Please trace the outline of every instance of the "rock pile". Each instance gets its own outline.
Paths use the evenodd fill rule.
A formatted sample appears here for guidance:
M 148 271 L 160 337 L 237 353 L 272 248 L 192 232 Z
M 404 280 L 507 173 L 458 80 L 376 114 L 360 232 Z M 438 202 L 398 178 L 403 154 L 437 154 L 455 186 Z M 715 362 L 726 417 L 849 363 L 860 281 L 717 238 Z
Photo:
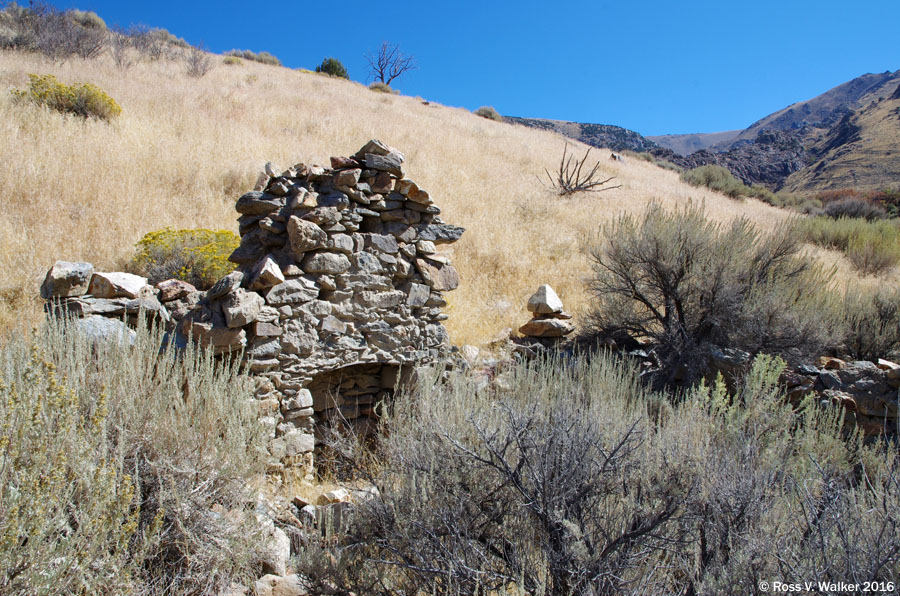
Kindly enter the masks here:
M 867 435 L 882 435 L 895 436 L 898 431 L 898 389 L 900 385 L 900 365 L 880 358 L 877 362 L 861 361 L 846 361 L 832 357 L 820 357 L 815 365 L 802 365 L 793 370 L 785 372 L 782 379 L 788 390 L 788 397 L 793 401 L 798 401 L 813 391 L 821 401 L 846 409 L 848 423 L 855 424 Z
M 559 338 L 569 334 L 574 330 L 574 326 L 570 321 L 572 316 L 564 312 L 563 303 L 550 285 L 544 284 L 528 299 L 527 310 L 533 314 L 532 319 L 527 323 L 519 328 L 519 332 L 526 337 L 541 338 Z
M 446 305 L 443 293 L 459 286 L 459 276 L 446 255 L 438 254 L 438 246 L 458 241 L 465 229 L 444 223 L 431 195 L 404 175 L 404 154 L 373 139 L 350 157 L 331 157 L 331 167 L 297 164 L 281 172 L 269 162 L 254 188 L 236 201 L 241 242 L 229 259 L 239 267 L 203 293 L 172 279 L 150 287 L 145 278 L 122 273 L 99 274 L 88 264 L 56 263 L 42 289 L 51 309 L 88 317 L 133 317 L 144 311 L 168 324 L 182 341 L 194 341 L 221 354 L 243 352 L 249 371 L 258 376 L 257 396 L 263 421 L 270 433 L 271 472 L 310 471 L 317 428 L 339 421 L 365 433 L 374 428 L 378 403 L 388 398 L 415 364 L 442 359 L 450 347 L 441 308 Z
M 65 315 L 75 318 L 75 324 L 93 338 L 100 339 L 118 336 L 130 342 L 134 332 L 129 328 L 136 326 L 140 315 L 172 328 L 177 319 L 183 317 L 191 303 L 199 301 L 200 293 L 190 284 L 176 280 L 161 283 L 154 287 L 149 285 L 146 278 L 133 274 L 121 272 L 96 272 L 92 263 L 57 261 L 48 272 L 41 287 L 41 295 L 46 301 L 47 314 L 58 316 Z

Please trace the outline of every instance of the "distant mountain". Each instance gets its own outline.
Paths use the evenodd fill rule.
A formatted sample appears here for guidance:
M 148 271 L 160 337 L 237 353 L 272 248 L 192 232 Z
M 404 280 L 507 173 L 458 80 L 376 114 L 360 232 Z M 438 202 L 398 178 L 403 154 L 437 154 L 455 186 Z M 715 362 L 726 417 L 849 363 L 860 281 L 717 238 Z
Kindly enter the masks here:
M 829 128 L 835 125 L 846 115 L 873 102 L 891 96 L 900 80 L 900 70 L 893 72 L 888 71 L 878 74 L 865 74 L 850 81 L 837 86 L 809 100 L 798 102 L 765 117 L 750 125 L 734 138 L 710 147 L 716 151 L 724 151 L 732 148 L 742 141 L 752 142 L 762 130 L 795 130 L 809 127 L 820 128 Z
M 709 133 L 678 134 L 651 136 L 645 137 L 660 146 L 671 150 L 680 155 L 686 156 L 697 151 L 703 150 L 715 145 L 728 142 L 735 139 L 743 130 L 734 130 L 725 132 Z
M 657 147 L 657 144 L 634 131 L 619 126 L 587 123 L 580 123 L 554 120 L 512 117 L 504 117 L 505 122 L 541 129 L 554 131 L 592 146 L 608 148 L 614 151 L 629 150 L 639 152 L 644 152 Z
M 593 146 L 650 153 L 657 158 L 669 161 L 687 169 L 709 164 L 724 166 L 745 183 L 763 185 L 773 190 L 786 189 L 799 192 L 851 187 L 863 190 L 900 186 L 900 70 L 878 74 L 865 74 L 809 100 L 798 102 L 763 118 L 741 131 L 645 137 L 636 132 L 618 126 L 508 117 L 506 121 L 527 126 L 555 131 Z
M 796 191 L 812 191 L 851 187 L 864 190 L 874 190 L 889 186 L 900 187 L 900 81 L 891 96 L 873 101 L 868 105 L 844 116 L 833 126 L 822 132 L 808 145 L 807 166 L 792 174 L 784 183 L 785 188 Z
M 650 150 L 656 157 L 667 159 L 685 168 L 709 164 L 722 165 L 747 184 L 762 184 L 774 190 L 811 191 L 838 188 L 876 189 L 900 184 L 900 82 L 900 71 L 877 74 L 865 74 L 809 100 L 796 103 L 761 119 L 730 139 L 723 140 L 688 155 L 681 154 L 669 143 L 660 142 L 661 148 Z M 694 135 L 702 141 L 709 140 L 710 135 Z

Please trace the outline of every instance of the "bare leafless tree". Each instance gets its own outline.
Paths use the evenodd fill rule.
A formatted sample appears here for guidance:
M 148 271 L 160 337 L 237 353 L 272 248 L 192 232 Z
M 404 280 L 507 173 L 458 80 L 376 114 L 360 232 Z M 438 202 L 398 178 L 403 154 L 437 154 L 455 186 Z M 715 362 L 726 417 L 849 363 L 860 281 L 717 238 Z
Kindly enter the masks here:
M 577 159 L 574 154 L 567 154 L 568 144 L 566 144 L 559 168 L 555 177 L 545 170 L 550 181 L 551 187 L 562 196 L 584 191 L 598 192 L 622 187 L 619 185 L 600 188 L 615 178 L 614 176 L 601 180 L 598 175 L 600 166 L 599 161 L 589 171 L 582 171 L 589 157 L 590 147 L 586 152 L 583 158 Z
M 416 68 L 414 57 L 400 52 L 399 45 L 384 41 L 376 53 L 365 55 L 369 65 L 370 76 L 375 80 L 388 85 L 394 80 L 406 72 Z

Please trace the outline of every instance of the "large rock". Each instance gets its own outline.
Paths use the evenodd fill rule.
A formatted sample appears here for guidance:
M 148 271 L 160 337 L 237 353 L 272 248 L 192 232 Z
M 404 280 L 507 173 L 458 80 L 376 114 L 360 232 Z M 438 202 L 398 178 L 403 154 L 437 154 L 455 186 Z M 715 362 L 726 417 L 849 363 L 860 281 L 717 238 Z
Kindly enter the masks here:
M 303 270 L 309 273 L 340 274 L 350 269 L 350 260 L 343 254 L 324 252 L 319 252 L 313 254 L 307 255 L 301 266 Z
M 354 156 L 357 160 L 363 160 L 366 154 L 381 155 L 387 155 L 391 152 L 391 148 L 377 139 L 372 139 L 365 144 Z
M 316 223 L 293 216 L 288 220 L 288 232 L 291 249 L 297 256 L 302 256 L 305 252 L 325 247 L 327 242 L 327 234 Z
M 264 290 L 284 282 L 285 278 L 280 268 L 270 254 L 259 261 L 250 275 L 251 281 L 249 285 L 249 290 Z
M 92 315 L 85 318 L 73 320 L 74 327 L 87 336 L 95 343 L 115 342 L 130 345 L 134 344 L 136 333 L 123 322 L 119 320 L 96 315 Z
M 419 228 L 418 239 L 432 242 L 435 244 L 440 244 L 453 243 L 460 239 L 465 230 L 465 228 L 448 224 L 419 224 L 417 227 Z
M 536 292 L 528 299 L 527 311 L 538 314 L 546 314 L 561 313 L 563 310 L 563 303 L 553 289 L 549 285 L 545 284 L 540 286 Z
M 518 329 L 525 336 L 541 338 L 546 337 L 562 337 L 574 331 L 574 325 L 568 321 L 554 318 L 535 318 Z
M 159 291 L 158 299 L 162 302 L 167 302 L 183 298 L 192 293 L 197 291 L 195 286 L 185 281 L 174 279 L 169 279 L 158 283 L 157 282 L 156 287 Z
M 241 327 L 255 321 L 257 316 L 264 305 L 264 300 L 260 295 L 254 292 L 248 292 L 239 288 L 226 296 L 222 303 L 222 309 L 226 323 L 229 328 Z
M 366 168 L 374 170 L 385 171 L 399 177 L 403 176 L 402 164 L 403 160 L 401 156 L 396 152 L 392 152 L 385 155 L 380 155 L 369 153 L 365 154 L 365 164 Z
M 305 278 L 294 278 L 286 281 L 271 288 L 265 296 L 266 302 L 270 305 L 277 306 L 302 303 L 312 300 L 318 297 L 319 293 L 319 287 L 313 282 Z
M 125 272 L 112 272 L 108 273 L 93 273 L 87 293 L 98 298 L 117 298 L 121 297 L 136 298 L 151 291 L 147 283 L 147 278 Z
M 257 191 L 251 191 L 240 197 L 235 205 L 235 209 L 242 215 L 263 215 L 271 213 L 278 210 L 285 205 L 285 199 Z
M 230 293 L 240 286 L 244 277 L 242 271 L 234 271 L 219 279 L 207 292 L 207 298 L 210 300 L 216 300 Z
M 432 263 L 424 259 L 416 259 L 416 265 L 425 282 L 435 290 L 440 291 L 447 291 L 455 289 L 459 285 L 460 279 L 457 271 L 452 265 L 446 264 Z
M 77 296 L 84 295 L 87 291 L 94 271 L 93 264 L 85 262 L 77 262 L 57 261 L 47 273 L 40 290 L 42 298 L 46 299 Z

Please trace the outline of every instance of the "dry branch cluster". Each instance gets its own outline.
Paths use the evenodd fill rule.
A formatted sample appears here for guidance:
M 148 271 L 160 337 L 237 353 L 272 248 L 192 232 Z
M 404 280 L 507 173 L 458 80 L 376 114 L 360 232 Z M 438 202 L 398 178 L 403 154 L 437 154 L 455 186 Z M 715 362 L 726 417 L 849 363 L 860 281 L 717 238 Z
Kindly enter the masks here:
M 566 144 L 555 178 L 549 171 L 545 170 L 550 181 L 551 187 L 562 196 L 585 191 L 598 192 L 622 187 L 620 185 L 601 188 L 616 177 L 612 176 L 601 180 L 600 171 L 600 163 L 598 162 L 589 170 L 584 169 L 590 153 L 589 147 L 583 158 L 579 159 L 574 155 L 567 154 L 568 144 Z

